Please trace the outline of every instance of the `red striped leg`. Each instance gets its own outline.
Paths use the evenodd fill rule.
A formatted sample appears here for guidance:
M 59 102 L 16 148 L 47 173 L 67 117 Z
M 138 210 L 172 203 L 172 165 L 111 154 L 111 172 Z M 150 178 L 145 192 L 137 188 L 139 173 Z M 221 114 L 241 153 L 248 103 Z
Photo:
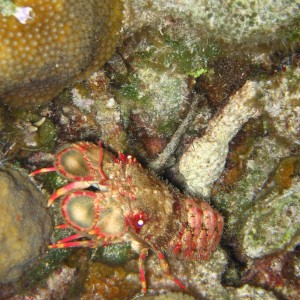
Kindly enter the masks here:
M 186 290 L 186 286 L 177 278 L 172 275 L 170 271 L 169 266 L 162 252 L 158 251 L 156 251 L 157 256 L 159 259 L 160 265 L 166 276 L 169 278 L 181 288 L 181 289 Z
M 108 178 L 104 172 L 102 166 L 104 153 L 103 152 L 102 141 L 99 141 L 99 156 L 98 169 L 100 174 L 104 180 L 108 180 Z
M 56 242 L 56 244 L 66 243 L 72 241 L 76 240 L 77 239 L 82 237 L 82 235 L 80 234 L 74 234 L 69 236 L 68 236 Z
M 49 207 L 55 200 L 68 192 L 69 192 L 76 189 L 81 189 L 81 190 L 89 187 L 92 183 L 92 182 L 79 181 L 77 182 L 72 182 L 54 192 L 49 199 L 48 202 L 47 206 Z
M 58 243 L 47 246 L 50 248 L 64 248 L 81 247 L 85 247 L 94 248 L 96 245 L 95 241 L 89 240 L 83 240 L 79 241 L 73 241 L 62 243 Z
M 29 174 L 29 176 L 33 177 L 32 176 L 42 173 L 51 172 L 57 171 L 56 170 L 56 168 L 54 167 L 49 167 L 47 168 L 43 168 L 35 171 Z
M 67 229 L 71 227 L 69 225 L 64 223 L 65 224 L 62 224 L 55 226 L 55 229 Z
M 145 264 L 144 264 L 146 259 L 148 255 L 148 250 L 147 248 L 143 248 L 140 253 L 139 260 L 138 258 L 138 263 L 140 278 L 142 286 L 142 292 L 145 294 L 147 291 L 146 279 L 145 272 Z

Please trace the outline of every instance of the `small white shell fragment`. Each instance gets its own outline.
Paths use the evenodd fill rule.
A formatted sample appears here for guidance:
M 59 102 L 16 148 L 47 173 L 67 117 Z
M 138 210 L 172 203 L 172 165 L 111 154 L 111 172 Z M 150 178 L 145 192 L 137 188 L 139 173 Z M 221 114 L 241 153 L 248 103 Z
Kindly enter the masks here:
M 30 125 L 28 128 L 28 132 L 31 133 L 37 132 L 38 130 L 38 128 L 34 126 Z
M 44 125 L 42 124 L 46 121 L 46 117 L 42 117 L 41 119 L 34 123 L 33 124 L 34 126 L 39 127 L 42 125 Z
M 108 99 L 106 106 L 108 108 L 113 108 L 114 107 L 116 103 L 114 98 L 109 98 L 111 99 Z

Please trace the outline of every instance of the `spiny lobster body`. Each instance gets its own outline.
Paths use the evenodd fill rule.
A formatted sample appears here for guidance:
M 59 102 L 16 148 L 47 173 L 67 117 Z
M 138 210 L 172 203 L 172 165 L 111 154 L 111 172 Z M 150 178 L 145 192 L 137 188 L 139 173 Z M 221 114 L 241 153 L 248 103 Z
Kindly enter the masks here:
M 59 228 L 72 228 L 77 232 L 49 247 L 54 248 L 79 247 L 96 247 L 125 242 L 131 242 L 132 247 L 140 254 L 139 261 L 140 276 L 144 293 L 146 291 L 146 282 L 144 264 L 149 249 L 153 250 L 158 257 L 162 268 L 166 275 L 182 288 L 186 288 L 181 281 L 173 276 L 164 257 L 163 252 L 179 256 L 184 259 L 207 260 L 216 248 L 221 238 L 224 223 L 221 215 L 205 202 L 183 195 L 148 171 L 143 168 L 134 158 L 121 154 L 117 157 L 103 148 L 101 143 L 97 145 L 85 141 L 64 146 L 57 154 L 54 167 L 41 169 L 30 174 L 34 175 L 55 170 L 71 182 L 58 190 L 50 197 L 48 205 L 62 196 L 62 213 L 67 223 L 59 226 Z M 92 186 L 97 187 L 98 191 L 91 191 L 87 189 Z

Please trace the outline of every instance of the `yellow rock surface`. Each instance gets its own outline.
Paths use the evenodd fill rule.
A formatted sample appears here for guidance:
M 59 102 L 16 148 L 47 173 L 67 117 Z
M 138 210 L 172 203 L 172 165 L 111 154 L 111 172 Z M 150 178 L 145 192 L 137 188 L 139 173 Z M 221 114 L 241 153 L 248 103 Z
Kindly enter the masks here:
M 51 227 L 51 221 L 45 206 L 46 201 L 43 195 L 33 184 L 28 178 L 23 175 L 20 171 L 8 168 L 0 168 L 0 209 L 1 213 L 0 224 L 0 283 L 5 283 L 13 281 L 20 277 L 28 265 L 35 261 L 42 251 L 47 246 L 50 235 Z

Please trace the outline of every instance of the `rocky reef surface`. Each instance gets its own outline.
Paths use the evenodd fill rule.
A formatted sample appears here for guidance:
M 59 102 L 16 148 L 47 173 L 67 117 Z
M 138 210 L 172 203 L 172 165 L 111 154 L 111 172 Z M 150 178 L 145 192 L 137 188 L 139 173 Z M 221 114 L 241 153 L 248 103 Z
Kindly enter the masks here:
M 0 207 L 2 216 L 0 222 L 0 283 L 6 283 L 14 281 L 22 276 L 30 264 L 34 263 L 46 248 L 46 243 L 49 241 L 51 232 L 51 220 L 45 207 L 44 196 L 34 185 L 27 176 L 20 171 L 12 168 L 0 168 Z
M 151 253 L 146 263 L 147 295 L 141 295 L 137 258 L 134 252 L 126 243 L 97 249 L 79 249 L 68 251 L 64 249 L 51 249 L 45 257 L 37 256 L 36 251 L 48 243 L 43 235 L 38 246 L 28 256 L 39 262 L 39 270 L 33 284 L 27 290 L 14 276 L 12 282 L 1 286 L 0 298 L 8 295 L 13 299 L 73 298 L 90 299 L 197 299 L 299 299 L 300 196 L 299 186 L 300 170 L 300 2 L 287 0 L 275 1 L 185 1 L 125 1 L 122 31 L 117 35 L 121 22 L 122 1 L 103 1 L 103 11 L 87 9 L 95 18 L 99 16 L 107 29 L 103 32 L 91 29 L 95 23 L 82 17 L 86 15 L 83 6 L 95 5 L 95 1 L 68 1 L 67 10 L 77 11 L 77 21 L 87 27 L 86 35 L 105 36 L 100 49 L 92 43 L 84 44 L 88 36 L 80 42 L 77 29 L 68 35 L 73 46 L 73 38 L 81 45 L 69 59 L 71 64 L 79 57 L 90 62 L 83 66 L 78 58 L 79 68 L 70 78 L 68 68 L 62 66 L 60 75 L 53 73 L 54 81 L 61 83 L 50 96 L 47 84 L 41 80 L 47 97 L 28 79 L 28 88 L 36 91 L 27 99 L 48 99 L 32 101 L 44 106 L 22 107 L 28 100 L 10 95 L 20 95 L 18 85 L 10 85 L 10 92 L 4 91 L 1 85 L 15 84 L 21 78 L 12 76 L 3 81 L 0 73 L 0 97 L 3 103 L 17 103 L 18 109 L 2 104 L 0 108 L 1 164 L 14 163 L 30 171 L 53 164 L 56 150 L 63 144 L 83 140 L 97 143 L 101 139 L 111 150 L 132 154 L 145 166 L 179 189 L 208 202 L 225 216 L 225 228 L 221 244 L 208 262 L 184 260 L 170 254 L 167 258 L 172 273 L 188 287 L 186 291 L 181 290 L 157 268 L 157 258 Z M 34 14 L 23 25 L 11 11 L 6 23 L 33 28 L 39 10 L 47 15 L 51 12 L 36 1 L 13 1 L 19 7 L 32 7 Z M 67 182 L 57 174 L 49 173 L 35 179 L 45 192 L 52 193 Z M 55 225 L 62 223 L 58 200 L 50 209 Z M 4 48 L 0 48 L 0 54 L 16 73 L 21 64 L 13 64 Z M 0 34 L 13 35 L 15 26 L 9 29 L 0 26 Z M 52 50 L 64 45 L 53 40 L 49 45 Z M 117 50 L 104 67 L 100 68 L 113 52 L 118 38 Z M 76 80 L 86 75 L 86 80 L 69 87 Z M 55 229 L 52 242 L 62 238 Z M 66 1 L 52 0 L 47 5 L 62 4 Z M 0 1 L 1 19 L 4 15 L 1 5 L 10 1 Z M 94 72 L 89 78 L 86 71 L 91 68 Z M 28 265 L 26 258 L 18 265 Z M 27 77 L 22 72 L 21 83 Z M 17 179 L 17 184 L 23 184 L 23 179 Z M 39 43 L 32 35 L 32 43 Z M 116 22 L 111 26 L 110 16 Z M 3 230 L 12 239 L 10 231 Z M 54 59 L 48 66 L 57 64 Z M 12 208 L 5 201 L 6 209 Z
M 167 2 L 162 0 L 152 1 L 146 1 L 134 0 L 126 2 L 128 21 L 125 26 L 129 33 L 136 32 L 145 27 L 157 27 L 162 33 L 174 36 L 178 39 L 183 38 L 189 43 L 202 42 L 201 38 L 206 37 L 212 40 L 215 39 L 232 46 L 238 45 L 256 51 L 255 47 L 259 47 L 271 43 L 283 43 L 283 40 L 291 38 L 297 31 L 297 27 L 299 24 L 299 10 L 300 2 L 291 0 L 281 0 L 276 2 L 269 0 L 262 2 L 256 1 L 216 0 L 172 0 Z

